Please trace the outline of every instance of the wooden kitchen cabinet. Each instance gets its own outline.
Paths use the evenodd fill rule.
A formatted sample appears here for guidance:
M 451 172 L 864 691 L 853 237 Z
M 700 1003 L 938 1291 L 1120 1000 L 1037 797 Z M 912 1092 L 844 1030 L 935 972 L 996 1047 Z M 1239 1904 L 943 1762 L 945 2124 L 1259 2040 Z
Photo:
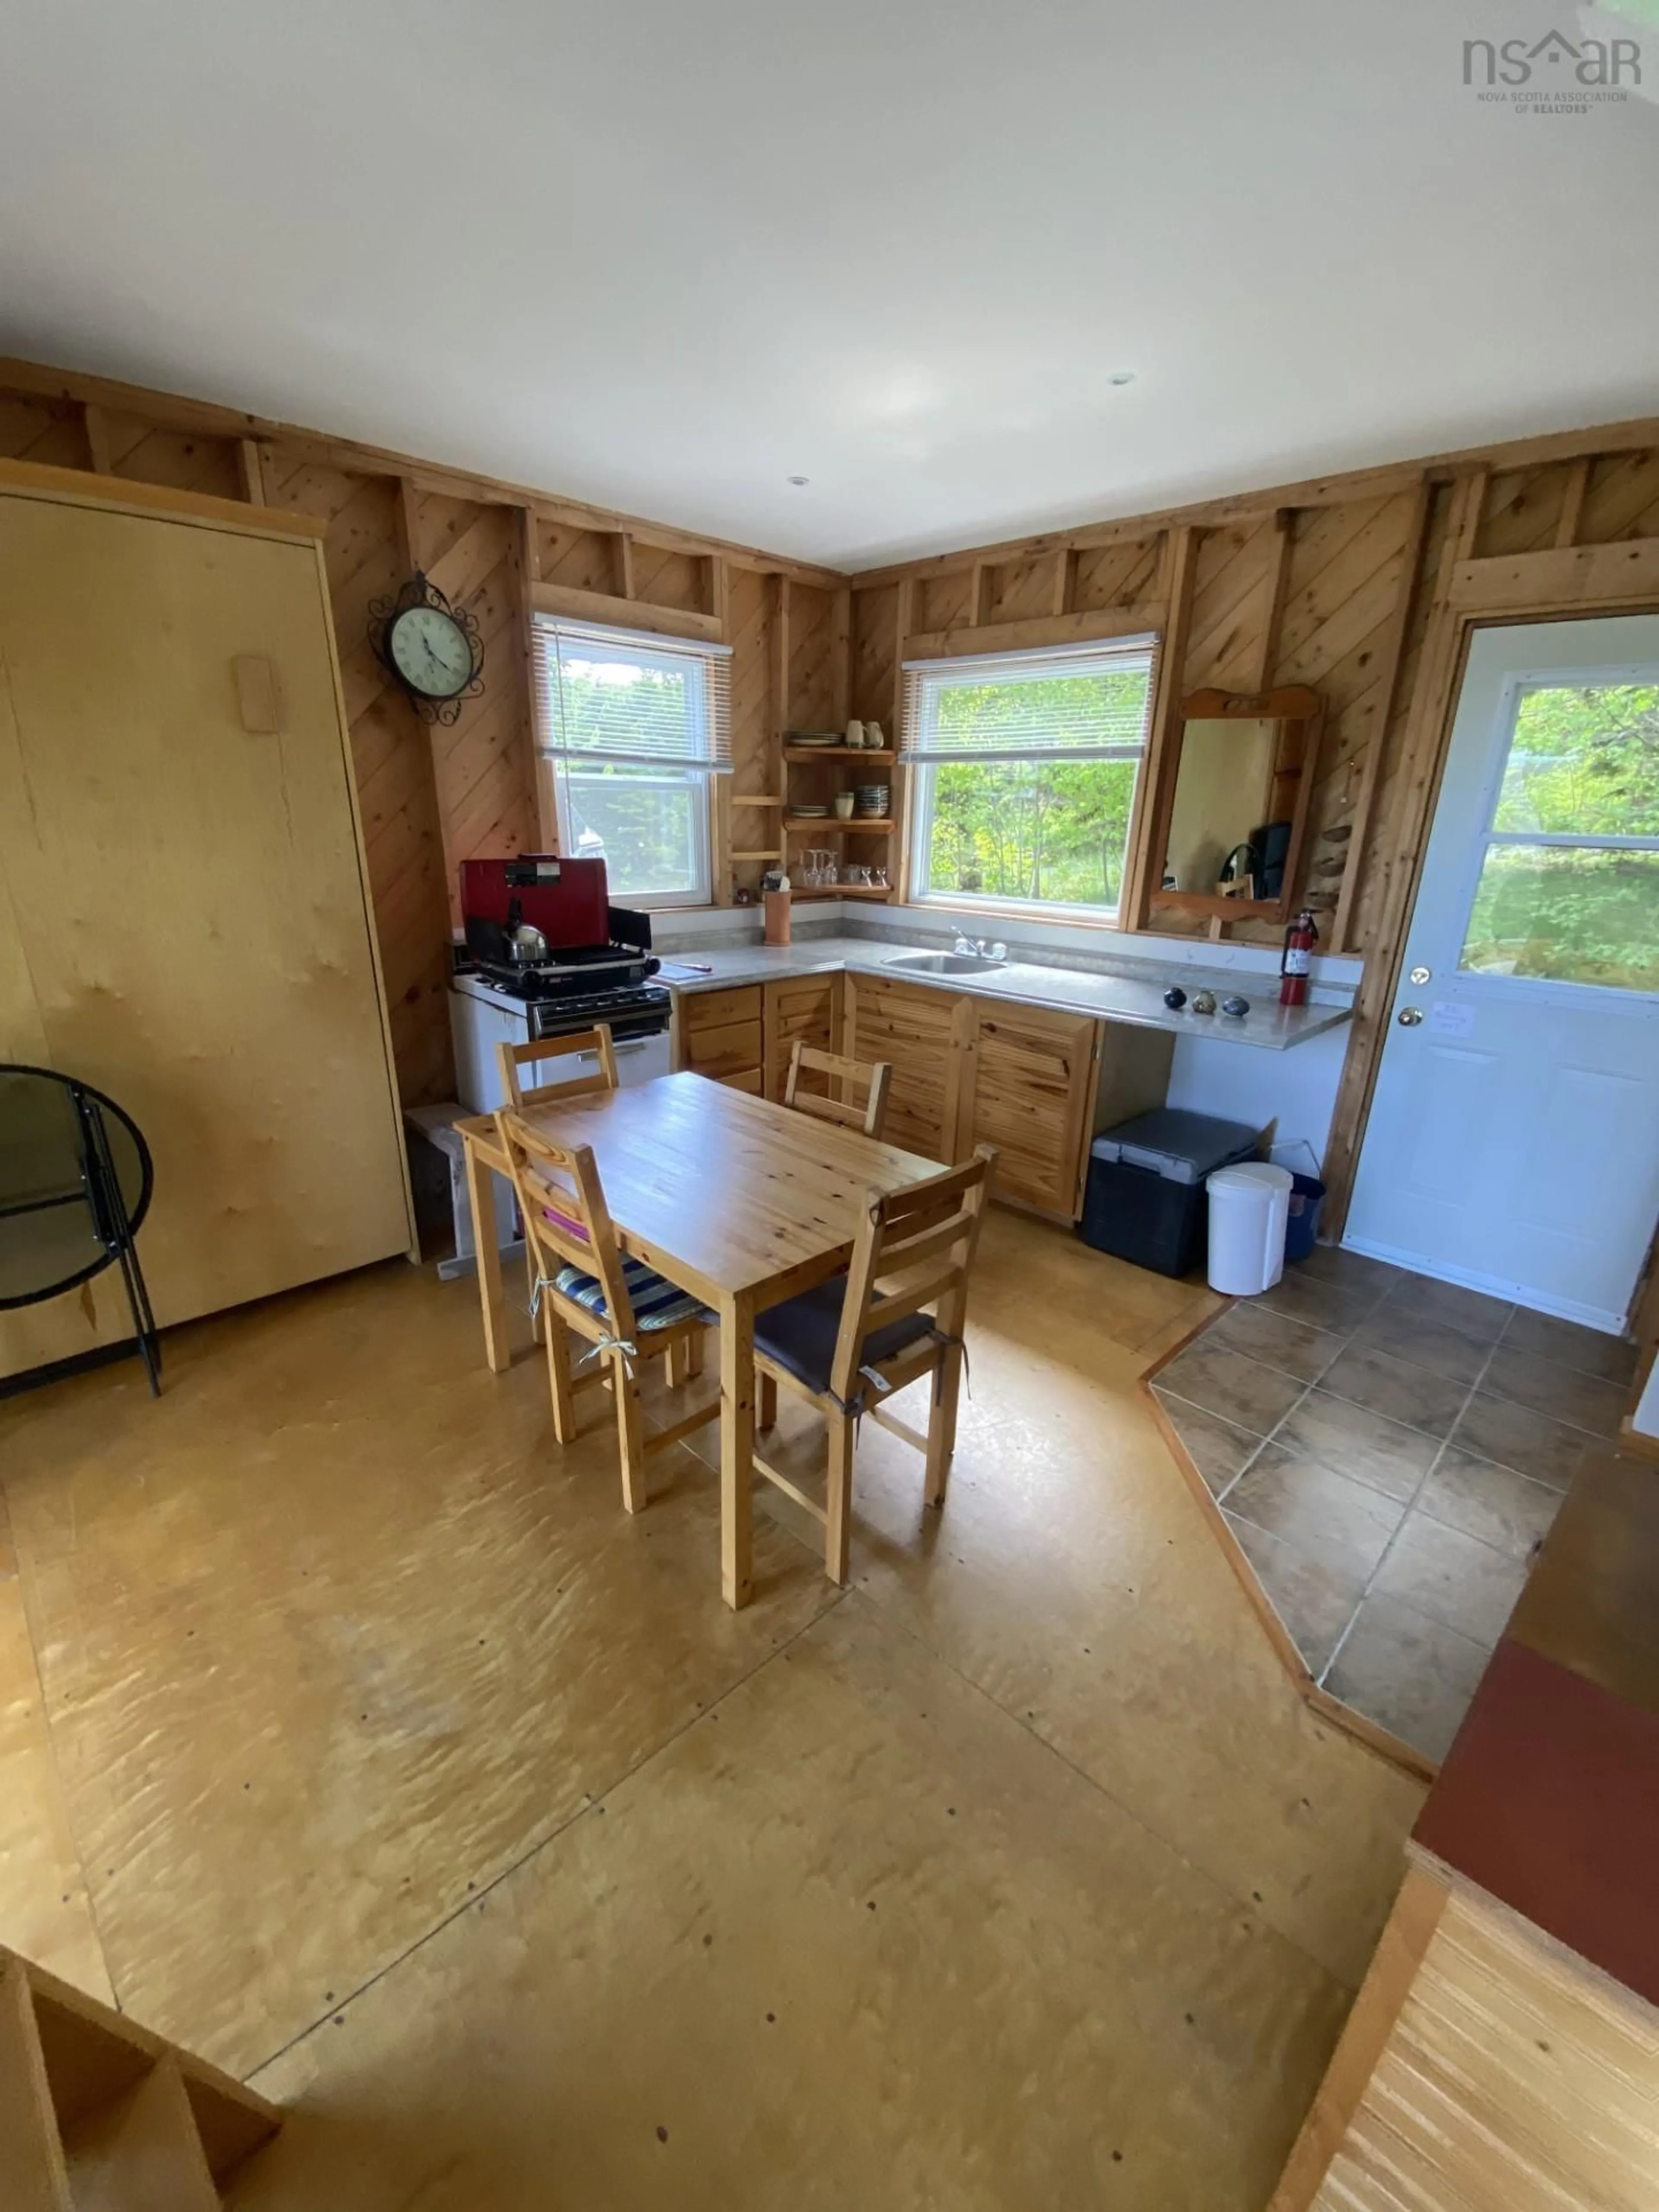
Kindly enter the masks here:
M 763 1089 L 763 1002 L 762 985 L 753 984 L 675 994 L 671 1042 L 672 1065 L 676 1070 L 689 1070 L 753 1093 Z
M 844 1050 L 862 1062 L 889 1061 L 893 1068 L 884 1133 L 885 1140 L 906 1150 L 949 1164 L 958 1158 L 957 1135 L 963 1049 L 975 1002 L 939 989 L 878 977 L 849 974 L 845 977 Z
M 999 1152 L 994 1188 L 996 1195 L 1068 1221 L 1076 1218 L 1079 1161 L 1091 1122 L 1102 1024 L 1093 1018 L 971 1000 L 976 1018 L 966 1051 L 959 1155 L 983 1141 Z

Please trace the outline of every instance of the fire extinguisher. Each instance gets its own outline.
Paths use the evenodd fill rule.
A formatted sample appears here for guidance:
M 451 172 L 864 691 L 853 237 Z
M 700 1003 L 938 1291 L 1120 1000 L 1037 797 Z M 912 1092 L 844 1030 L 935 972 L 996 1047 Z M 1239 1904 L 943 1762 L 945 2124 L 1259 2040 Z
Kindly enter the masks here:
M 1305 1004 L 1313 949 L 1319 936 L 1312 911 L 1305 908 L 1299 912 L 1286 932 L 1281 958 L 1281 981 L 1279 1003 L 1285 1007 Z

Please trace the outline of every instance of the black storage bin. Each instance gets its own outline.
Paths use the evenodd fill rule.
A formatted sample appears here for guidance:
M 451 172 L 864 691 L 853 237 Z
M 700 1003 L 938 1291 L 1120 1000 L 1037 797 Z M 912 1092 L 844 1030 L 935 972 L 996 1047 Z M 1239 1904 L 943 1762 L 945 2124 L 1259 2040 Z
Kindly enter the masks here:
M 1259 1133 L 1253 1127 L 1165 1107 L 1134 1117 L 1094 1140 L 1079 1234 L 1091 1246 L 1167 1276 L 1183 1276 L 1199 1263 L 1208 1229 L 1205 1176 L 1214 1170 L 1254 1155 Z

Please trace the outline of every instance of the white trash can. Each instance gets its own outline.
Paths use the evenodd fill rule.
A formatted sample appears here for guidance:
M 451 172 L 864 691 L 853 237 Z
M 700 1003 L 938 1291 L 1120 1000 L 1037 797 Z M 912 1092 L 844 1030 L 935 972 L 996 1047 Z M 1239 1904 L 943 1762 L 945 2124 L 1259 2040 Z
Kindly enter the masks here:
M 1208 1176 L 1208 1283 L 1214 1291 L 1236 1297 L 1259 1294 L 1279 1282 L 1282 1273 L 1292 1177 L 1291 1170 L 1266 1162 L 1250 1161 L 1218 1170 Z

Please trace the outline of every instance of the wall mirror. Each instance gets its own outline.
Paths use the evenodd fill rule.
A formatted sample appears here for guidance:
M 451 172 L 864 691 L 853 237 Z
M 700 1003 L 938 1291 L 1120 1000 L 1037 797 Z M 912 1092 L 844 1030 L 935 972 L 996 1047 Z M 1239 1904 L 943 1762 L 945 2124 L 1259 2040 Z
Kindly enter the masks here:
M 1164 777 L 1154 839 L 1152 910 L 1186 911 L 1224 919 L 1285 921 L 1291 913 L 1316 762 L 1322 702 L 1316 691 L 1299 686 L 1248 696 L 1208 688 L 1188 695 L 1181 703 L 1174 759 Z

